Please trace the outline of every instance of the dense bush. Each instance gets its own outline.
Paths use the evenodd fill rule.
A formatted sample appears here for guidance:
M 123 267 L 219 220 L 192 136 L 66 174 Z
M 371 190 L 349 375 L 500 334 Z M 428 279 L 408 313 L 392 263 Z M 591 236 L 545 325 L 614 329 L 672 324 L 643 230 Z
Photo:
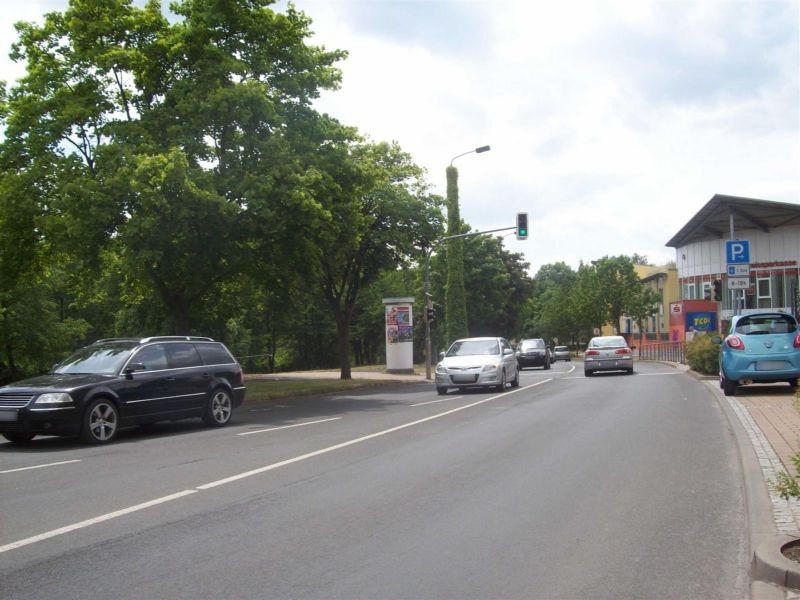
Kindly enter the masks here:
M 719 371 L 719 361 L 720 345 L 712 343 L 711 334 L 699 334 L 686 344 L 686 359 L 691 369 L 700 373 L 711 375 L 716 375 Z

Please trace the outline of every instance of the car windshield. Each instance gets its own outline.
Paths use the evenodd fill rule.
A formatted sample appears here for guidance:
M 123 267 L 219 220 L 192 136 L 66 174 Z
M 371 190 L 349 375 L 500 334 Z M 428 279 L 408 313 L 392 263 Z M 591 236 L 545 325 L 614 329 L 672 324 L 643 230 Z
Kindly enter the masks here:
M 744 335 L 779 334 L 794 333 L 796 330 L 796 323 L 789 315 L 753 315 L 751 316 L 745 316 L 739 319 L 735 327 L 735 332 Z
M 591 340 L 589 346 L 593 348 L 616 348 L 625 347 L 628 345 L 623 337 L 607 337 L 595 338 Z
M 565 346 L 556 346 L 555 349 L 555 351 L 559 352 L 563 351 L 567 351 L 569 349 Z
M 537 349 L 541 349 L 545 348 L 544 340 L 540 339 L 536 339 L 532 340 L 524 340 L 521 344 L 521 350 Z
M 93 345 L 80 349 L 57 365 L 52 371 L 57 374 L 78 374 L 87 373 L 112 375 L 118 373 L 122 366 L 129 356 L 135 344 L 111 344 Z
M 459 356 L 482 355 L 500 355 L 499 344 L 494 340 L 465 340 L 454 342 L 445 356 Z

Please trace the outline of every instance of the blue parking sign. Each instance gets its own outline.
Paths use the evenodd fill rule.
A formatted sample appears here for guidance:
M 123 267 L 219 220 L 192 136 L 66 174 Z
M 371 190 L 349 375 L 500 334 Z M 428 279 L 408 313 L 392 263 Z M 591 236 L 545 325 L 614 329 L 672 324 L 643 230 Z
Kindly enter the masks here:
M 728 240 L 726 243 L 726 262 L 729 264 L 741 264 L 750 262 L 749 251 L 749 240 Z

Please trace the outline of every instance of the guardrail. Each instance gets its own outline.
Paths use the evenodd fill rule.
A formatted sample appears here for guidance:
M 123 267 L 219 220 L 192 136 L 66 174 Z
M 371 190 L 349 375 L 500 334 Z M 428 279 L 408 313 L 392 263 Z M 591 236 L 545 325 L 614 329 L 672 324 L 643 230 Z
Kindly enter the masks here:
M 686 351 L 684 342 L 668 342 L 666 343 L 648 344 L 638 347 L 640 360 L 651 360 L 673 362 L 686 364 Z

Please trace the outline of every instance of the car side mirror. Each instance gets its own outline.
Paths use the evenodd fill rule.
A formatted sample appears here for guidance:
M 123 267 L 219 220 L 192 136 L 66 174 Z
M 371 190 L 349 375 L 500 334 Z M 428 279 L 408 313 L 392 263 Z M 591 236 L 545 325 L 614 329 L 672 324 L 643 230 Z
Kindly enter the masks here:
M 439 359 L 440 361 L 444 359 L 445 357 L 445 352 L 443 351 L 442 350 L 439 354 Z
M 509 356 L 514 354 L 514 352 L 513 350 L 509 348 L 505 348 L 503 352 L 504 357 L 505 356 Z
M 134 372 L 146 370 L 146 366 L 141 363 L 130 363 L 124 370 L 125 375 L 130 378 Z

